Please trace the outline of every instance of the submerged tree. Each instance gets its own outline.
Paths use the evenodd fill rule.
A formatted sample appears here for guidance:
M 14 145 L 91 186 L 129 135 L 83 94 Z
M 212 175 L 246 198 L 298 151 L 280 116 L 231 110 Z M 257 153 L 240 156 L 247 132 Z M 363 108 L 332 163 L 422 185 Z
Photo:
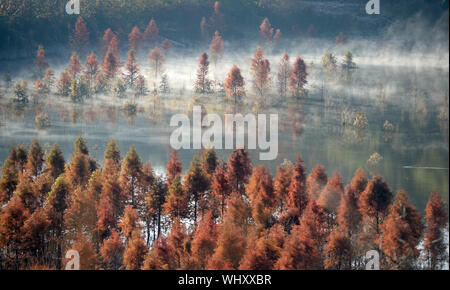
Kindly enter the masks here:
M 156 82 L 158 78 L 158 74 L 160 74 L 162 70 L 162 66 L 164 61 L 164 55 L 161 53 L 159 48 L 157 47 L 150 51 L 149 58 L 149 62 L 154 73 L 154 79 Z
M 100 54 L 102 57 L 105 56 L 106 53 L 114 36 L 115 36 L 114 32 L 109 28 L 105 30 L 104 35 L 101 41 L 100 48 Z
M 21 104 L 26 104 L 29 102 L 28 93 L 28 85 L 27 81 L 23 80 L 21 81 L 17 81 L 16 85 L 14 89 L 14 97 L 13 101 L 16 103 Z
M 134 50 L 136 51 L 140 48 L 143 37 L 138 27 L 136 26 L 134 26 L 132 30 L 128 36 L 130 50 Z
M 74 51 L 71 56 L 69 65 L 68 66 L 68 71 L 72 79 L 76 78 L 81 71 L 81 65 L 76 52 Z
M 42 80 L 44 86 L 46 90 L 46 92 L 51 92 L 52 89 L 55 83 L 55 73 L 52 69 L 48 68 L 45 72 L 44 76 Z
M 140 97 L 145 96 L 148 92 L 148 88 L 144 76 L 140 75 L 138 76 L 137 76 L 134 87 L 135 91 L 135 95 L 136 97 Z
M 172 45 L 170 41 L 167 39 L 166 38 L 163 42 L 162 40 L 161 47 L 166 55 L 168 54 L 170 50 Z
M 113 49 L 110 46 L 107 51 L 106 55 L 103 61 L 102 66 L 101 73 L 104 78 L 108 81 L 114 79 L 119 69 L 119 66 L 120 62 L 115 53 Z
M 342 75 L 344 81 L 347 82 L 351 82 L 352 80 L 353 73 L 357 68 L 356 64 L 353 61 L 353 56 L 351 52 L 349 50 L 346 54 L 344 59 L 341 65 Z
M 133 49 L 132 47 L 128 53 L 128 58 L 125 67 L 126 72 L 124 74 L 124 79 L 126 83 L 126 84 L 132 88 L 134 88 L 137 79 L 139 75 L 139 68 L 135 56 L 136 52 L 134 48 Z
M 327 78 L 331 79 L 335 77 L 337 66 L 337 62 L 335 57 L 331 52 L 327 50 L 323 56 L 321 60 L 321 66 L 324 73 Z
M 274 33 L 274 28 L 272 28 L 272 27 L 268 19 L 269 18 L 265 18 L 261 24 L 260 27 L 260 39 L 263 44 L 268 44 L 278 40 L 281 36 L 281 32 L 278 28 Z
M 35 65 L 35 77 L 39 79 L 42 78 L 43 78 L 45 70 L 47 69 L 49 65 L 45 58 L 45 51 L 42 45 L 39 45 L 36 58 L 34 61 Z
M 200 56 L 199 61 L 199 67 L 197 72 L 197 76 L 196 80 L 194 84 L 194 88 L 195 92 L 201 94 L 205 94 L 211 92 L 211 82 L 208 77 L 209 66 L 209 62 L 207 53 L 203 52 Z
M 158 41 L 159 35 L 159 30 L 154 19 L 151 19 L 151 20 L 145 30 L 144 35 L 144 40 L 152 47 L 156 46 Z
M 266 103 L 266 94 L 271 86 L 271 81 L 272 81 L 271 77 L 270 64 L 268 60 L 264 58 L 262 49 L 260 46 L 256 51 L 252 59 L 251 64 L 251 72 L 253 76 L 253 86 L 263 104 Z
M 287 95 L 288 90 L 289 86 L 289 79 L 291 75 L 291 69 L 289 61 L 289 55 L 285 52 L 279 64 L 277 74 L 277 88 L 278 92 L 280 95 L 280 97 L 285 98 Z
M 241 98 L 245 96 L 244 79 L 241 74 L 241 72 L 239 68 L 235 65 L 234 65 L 228 74 L 228 75 L 225 81 L 224 86 L 228 98 L 233 99 L 234 99 L 234 104 L 236 107 L 237 102 L 241 100 Z
M 89 56 L 86 62 L 85 66 L 84 77 L 86 80 L 89 87 L 89 91 L 92 91 L 93 84 L 96 77 L 99 72 L 99 66 L 98 62 L 94 53 L 92 52 Z
M 57 93 L 61 96 L 65 97 L 69 96 L 70 92 L 71 84 L 72 82 L 69 74 L 67 71 L 63 71 L 60 76 L 60 78 L 57 83 L 56 85 Z
M 78 17 L 72 34 L 70 38 L 70 42 L 71 46 L 74 51 L 78 52 L 79 55 L 84 56 L 86 51 L 89 47 L 89 37 L 90 33 L 89 32 L 86 24 L 83 18 L 82 17 Z
M 299 97 L 305 94 L 306 91 L 305 91 L 304 87 L 307 83 L 307 78 L 308 74 L 306 70 L 306 65 L 304 61 L 301 57 L 299 57 L 295 60 L 294 64 L 289 81 L 289 87 L 294 97 Z
M 223 56 L 224 50 L 223 52 L 224 46 L 224 44 L 222 38 L 219 33 L 220 32 L 216 31 L 210 45 L 210 50 L 211 58 L 214 64 L 215 69 L 217 68 L 217 64 L 221 59 Z

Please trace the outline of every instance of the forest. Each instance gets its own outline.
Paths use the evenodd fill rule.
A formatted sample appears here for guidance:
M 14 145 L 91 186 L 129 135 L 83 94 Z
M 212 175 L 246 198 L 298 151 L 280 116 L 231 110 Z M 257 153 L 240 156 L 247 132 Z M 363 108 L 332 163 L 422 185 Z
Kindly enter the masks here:
M 3 163 L 0 178 L 0 270 L 63 270 L 70 259 L 65 256 L 70 249 L 78 251 L 82 270 L 366 270 L 368 251 L 378 252 L 381 270 L 432 270 L 449 269 L 448 230 L 448 1 L 399 1 L 386 5 L 386 14 L 372 22 L 354 21 L 326 1 L 298 1 L 231 1 L 81 1 L 81 16 L 63 14 L 66 1 L 2 1 L 0 7 L 0 159 Z M 191 114 L 194 106 L 200 106 L 202 116 L 212 113 L 275 113 L 280 115 L 280 150 L 276 161 L 262 162 L 255 150 L 239 149 L 174 150 L 168 146 L 168 118 L 175 113 Z M 327 23 L 314 18 L 323 4 L 335 8 Z M 363 37 L 372 29 L 387 33 L 372 43 Z M 343 7 L 361 7 L 350 0 Z M 305 14 L 313 15 L 297 21 L 292 19 Z M 53 33 L 41 33 L 45 27 L 53 28 Z M 422 42 L 435 44 L 426 50 Z
M 66 162 L 59 146 L 55 144 L 46 155 L 36 139 L 28 149 L 23 146 L 13 147 L 2 168 L 3 176 L 0 182 L 2 210 L 0 216 L 1 269 L 62 269 L 65 261 L 64 253 L 70 248 L 80 252 L 80 269 L 138 270 L 191 269 L 295 270 L 308 269 L 365 269 L 365 253 L 370 250 L 380 250 L 382 269 L 440 269 L 448 258 L 443 234 L 448 222 L 448 216 L 444 202 L 438 192 L 431 192 L 426 206 L 424 219 L 408 198 L 408 193 L 401 189 L 395 193 L 379 174 L 370 178 L 359 168 L 346 186 L 337 171 L 329 177 L 323 165 L 316 165 L 308 176 L 301 155 L 293 162 L 286 160 L 278 166 L 274 178 L 263 165 L 253 166 L 247 151 L 243 149 L 233 150 L 227 161 L 219 159 L 214 149 L 204 150 L 191 161 L 184 178 L 181 174 L 183 165 L 176 151 L 172 152 L 165 177 L 156 175 L 148 161 L 144 164 L 133 145 L 123 159 L 116 142 L 111 139 L 104 154 L 105 160 L 102 168 L 90 155 L 86 142 L 81 136 L 76 139 L 70 162 Z

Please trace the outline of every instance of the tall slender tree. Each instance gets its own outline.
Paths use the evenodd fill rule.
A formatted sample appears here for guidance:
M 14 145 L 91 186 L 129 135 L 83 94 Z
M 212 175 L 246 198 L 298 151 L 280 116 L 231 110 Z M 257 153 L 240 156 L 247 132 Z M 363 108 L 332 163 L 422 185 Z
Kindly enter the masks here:
M 248 151 L 244 149 L 235 149 L 230 155 L 228 162 L 228 179 L 232 187 L 233 191 L 234 191 L 243 195 L 245 194 L 245 186 L 248 182 L 250 176 L 252 172 L 252 164 L 249 155 Z
M 39 45 L 36 58 L 34 61 L 35 65 L 35 70 L 36 78 L 40 78 L 39 79 L 43 78 L 45 71 L 48 67 L 49 65 L 45 58 L 45 51 L 43 46 L 41 45 Z
M 396 195 L 392 206 L 390 207 L 389 212 L 381 228 L 382 235 L 381 244 L 381 248 L 384 254 L 385 262 L 390 269 L 413 269 L 415 265 L 414 264 L 420 253 L 418 247 L 422 235 L 423 227 L 420 214 L 414 206 L 410 204 L 406 192 L 402 190 L 399 190 Z
M 150 47 L 154 47 L 157 45 L 159 36 L 159 30 L 156 23 L 154 19 L 151 19 L 151 20 L 145 30 L 144 35 L 144 40 L 148 43 Z
M 132 30 L 128 36 L 130 50 L 134 50 L 136 51 L 140 48 L 142 39 L 143 39 L 143 36 L 137 26 L 134 26 Z
M 432 192 L 427 203 L 425 211 L 425 216 L 426 226 L 424 236 L 424 245 L 427 263 L 428 268 L 432 270 L 441 269 L 448 259 L 447 249 L 449 245 L 445 243 L 444 233 L 447 228 L 448 231 L 448 214 L 443 200 L 438 192 Z
M 261 102 L 266 103 L 266 93 L 270 88 L 272 79 L 271 77 L 270 62 L 266 59 L 265 59 L 263 55 L 263 51 L 261 47 L 258 47 L 251 62 L 251 72 L 253 76 L 253 86 Z
M 86 49 L 90 48 L 89 47 L 89 38 L 90 34 L 88 29 L 86 23 L 82 17 L 78 17 L 78 18 L 75 24 L 73 32 L 70 38 L 70 42 L 71 46 L 74 51 L 78 52 L 79 55 L 84 56 L 86 52 Z
M 234 99 L 234 104 L 236 107 L 237 102 L 242 100 L 241 99 L 245 96 L 245 89 L 244 84 L 245 86 L 244 78 L 242 77 L 240 69 L 235 65 L 234 65 L 228 74 L 228 75 L 224 83 L 224 89 L 225 87 L 227 97 L 231 99 Z
M 307 83 L 307 78 L 308 74 L 306 69 L 306 65 L 304 61 L 301 57 L 299 57 L 295 60 L 294 64 L 289 81 L 289 87 L 294 97 L 299 97 L 305 93 L 305 91 L 304 87 Z
M 280 97 L 285 98 L 287 95 L 288 90 L 289 86 L 289 79 L 291 75 L 291 69 L 289 59 L 289 55 L 285 52 L 278 66 L 277 77 L 277 89 L 280 96 Z
M 200 55 L 199 62 L 199 66 L 197 72 L 197 76 L 196 80 L 194 84 L 194 88 L 195 92 L 201 94 L 205 94 L 211 92 L 211 82 L 208 77 L 209 65 L 208 55 L 205 51 Z

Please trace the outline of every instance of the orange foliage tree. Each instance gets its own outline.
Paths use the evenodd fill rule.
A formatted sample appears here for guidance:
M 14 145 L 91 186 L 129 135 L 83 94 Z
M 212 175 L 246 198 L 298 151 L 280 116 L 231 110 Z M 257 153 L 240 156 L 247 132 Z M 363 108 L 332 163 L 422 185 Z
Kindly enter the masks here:
M 140 47 L 143 37 L 138 27 L 136 26 L 134 26 L 132 30 L 128 36 L 130 50 L 134 50 L 137 51 Z
M 159 30 L 154 19 L 151 19 L 151 20 L 145 30 L 144 35 L 144 40 L 152 47 L 153 47 L 157 44 L 159 36 Z
M 306 70 L 306 65 L 304 61 L 301 57 L 299 57 L 295 60 L 294 64 L 289 81 L 289 87 L 294 97 L 299 97 L 305 93 L 305 91 L 304 87 L 307 83 L 307 78 L 308 74 Z
M 425 211 L 425 215 L 426 227 L 424 235 L 424 245 L 428 267 L 429 269 L 433 270 L 442 268 L 446 261 L 448 261 L 448 257 L 447 253 L 448 245 L 446 246 L 444 239 L 444 232 L 447 227 L 448 230 L 448 215 L 446 211 L 444 202 L 438 192 L 432 192 L 427 203 Z
M 245 96 L 245 91 L 244 84 L 245 86 L 244 78 L 242 77 L 240 69 L 235 65 L 234 65 L 228 74 L 226 79 L 224 83 L 224 87 L 226 91 L 227 97 L 231 99 L 234 99 L 234 104 L 236 107 L 237 102 L 241 100 L 241 98 Z
M 86 24 L 83 18 L 79 16 L 75 24 L 73 32 L 70 38 L 70 42 L 72 49 L 79 53 L 81 56 L 85 55 L 86 51 L 89 47 L 89 36 L 90 34 Z
M 260 46 L 256 51 L 251 61 L 251 72 L 253 76 L 253 86 L 260 99 L 263 103 L 267 103 L 266 102 L 265 96 L 271 85 L 271 77 L 270 64 L 268 60 L 263 57 L 263 51 Z
M 393 203 L 389 210 L 389 212 L 384 223 L 381 227 L 382 236 L 381 243 L 381 248 L 384 254 L 385 262 L 389 269 L 413 269 L 414 264 L 420 253 L 418 247 L 422 235 L 423 227 L 420 214 L 414 206 L 410 204 L 406 192 L 402 190 L 399 190 L 396 195 Z
M 196 80 L 194 84 L 194 89 L 196 93 L 203 94 L 210 93 L 211 91 L 211 82 L 208 77 L 209 65 L 208 55 L 205 51 L 200 55 L 199 62 L 199 66 L 197 72 L 197 76 Z
M 166 170 L 166 180 L 169 187 L 170 187 L 173 180 L 174 180 L 176 176 L 181 174 L 182 170 L 182 162 L 181 162 L 178 154 L 177 151 L 173 150 L 170 155 L 170 159 L 167 165 Z
M 280 95 L 280 97 L 285 98 L 287 95 L 289 83 L 289 79 L 291 75 L 291 69 L 289 61 L 289 55 L 285 52 L 278 66 L 277 77 L 277 88 L 278 92 Z
M 45 58 L 45 51 L 42 45 L 39 45 L 36 58 L 34 61 L 35 65 L 35 73 L 37 78 L 41 79 L 44 75 L 45 70 L 47 69 L 49 65 Z

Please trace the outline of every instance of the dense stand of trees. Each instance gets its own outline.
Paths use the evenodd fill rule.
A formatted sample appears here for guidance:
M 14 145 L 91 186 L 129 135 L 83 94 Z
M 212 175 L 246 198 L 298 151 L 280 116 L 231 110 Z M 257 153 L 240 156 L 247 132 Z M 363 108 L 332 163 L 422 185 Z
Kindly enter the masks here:
M 246 150 L 234 150 L 227 161 L 218 159 L 215 150 L 205 150 L 193 159 L 184 176 L 181 162 L 176 151 L 172 151 L 164 176 L 156 176 L 149 162 L 143 162 L 133 145 L 123 158 L 115 140 L 110 141 L 105 152 L 105 160 L 102 166 L 90 156 L 86 141 L 80 137 L 74 142 L 74 151 L 67 163 L 57 143 L 47 153 L 35 139 L 29 148 L 22 145 L 12 147 L 2 167 L 0 182 L 0 269 L 63 269 L 66 261 L 64 252 L 73 248 L 81 254 L 81 269 L 364 269 L 366 251 L 378 250 L 383 269 L 442 269 L 448 262 L 448 246 L 444 238 L 448 223 L 446 207 L 438 192 L 431 193 L 423 219 L 402 189 L 395 194 L 381 176 L 367 177 L 362 169 L 357 170 L 352 180 L 346 185 L 337 171 L 329 177 L 322 165 L 315 166 L 309 175 L 300 156 L 293 163 L 286 161 L 279 165 L 274 178 L 263 165 L 253 165 Z M 37 103 L 40 97 L 54 93 L 78 103 L 97 94 L 105 94 L 124 99 L 131 90 L 136 97 L 169 93 L 170 89 L 164 66 L 173 42 L 163 38 L 155 19 L 133 19 L 138 25 L 128 28 L 126 33 L 117 27 L 99 31 L 97 26 L 90 25 L 90 14 L 83 13 L 86 19 L 79 17 L 71 28 L 69 43 L 73 52 L 65 70 L 57 77 L 46 59 L 45 47 L 38 46 L 33 73 L 33 90 L 28 90 L 28 81 L 18 81 L 11 92 L 13 104 L 23 106 L 32 95 Z M 307 96 L 309 67 L 300 56 L 292 60 L 286 52 L 275 67 L 264 56 L 264 51 L 274 48 L 283 34 L 265 18 L 259 27 L 260 45 L 251 59 L 250 80 L 244 80 L 240 67 L 234 64 L 224 80 L 219 80 L 215 70 L 226 52 L 222 35 L 228 28 L 222 5 L 232 10 L 230 4 L 215 2 L 210 16 L 201 18 L 200 29 L 202 39 L 209 43 L 209 54 L 203 51 L 199 58 L 197 74 L 192 85 L 196 94 L 206 95 L 223 91 L 223 95 L 236 106 L 247 96 L 246 83 L 250 83 L 256 104 L 270 105 L 270 91 L 274 85 L 282 101 L 288 97 L 301 98 Z M 326 51 L 321 61 L 322 74 L 329 80 L 340 79 L 346 83 L 351 82 L 356 66 L 349 51 L 340 64 L 332 52 Z M 30 18 L 27 8 L 49 1 L 34 1 L 16 8 L 13 1 L 4 1 L 9 5 L 0 7 L 1 16 L 7 15 L 12 24 L 24 17 Z M 268 1 L 256 1 L 262 10 L 266 5 L 285 10 L 291 1 Z M 121 60 L 121 49 L 125 34 L 128 41 L 127 60 Z M 341 32 L 336 38 L 336 46 L 344 44 L 348 38 Z M 12 81 L 11 76 L 6 74 L 3 78 L 8 94 Z M 307 31 L 308 37 L 316 36 L 315 25 L 310 25 Z M 141 64 L 137 62 L 137 55 L 146 54 L 148 62 Z M 96 53 L 90 51 L 100 34 L 102 34 Z M 360 127 L 368 126 L 362 116 L 356 124 Z M 151 69 L 151 75 L 143 75 L 145 65 Z M 275 81 L 272 71 L 276 66 Z M 214 65 L 211 76 L 210 62 Z
M 17 80 L 14 91 L 8 89 L 13 81 L 9 74 L 3 74 L 6 94 L 12 95 L 11 102 L 15 105 L 14 109 L 23 109 L 32 96 L 34 105 L 47 96 L 52 95 L 67 97 L 74 103 L 81 103 L 96 95 L 106 95 L 129 100 L 124 106 L 124 111 L 136 112 L 135 98 L 151 95 L 155 102 L 162 96 L 166 96 L 171 92 L 170 83 L 170 74 L 165 71 L 165 62 L 171 55 L 172 42 L 161 38 L 158 25 L 154 19 L 150 20 L 142 33 L 138 26 L 134 26 L 128 35 L 128 51 L 126 60 L 121 60 L 121 55 L 120 32 L 107 27 L 99 41 L 92 41 L 91 33 L 83 17 L 79 17 L 70 33 L 70 45 L 72 53 L 64 70 L 57 77 L 47 61 L 44 47 L 39 44 L 34 62 L 33 90 L 29 93 L 28 82 Z M 266 17 L 259 27 L 260 45 L 251 59 L 248 81 L 243 78 L 244 74 L 238 65 L 233 65 L 228 74 L 220 79 L 217 68 L 226 52 L 220 30 L 223 26 L 220 5 L 216 2 L 213 15 L 209 21 L 216 33 L 210 35 L 209 53 L 201 52 L 198 63 L 199 67 L 192 85 L 194 93 L 201 95 L 215 94 L 234 104 L 235 110 L 238 105 L 247 103 L 255 109 L 267 107 L 274 103 L 286 101 L 286 97 L 305 98 L 308 94 L 307 88 L 309 71 L 314 69 L 313 65 L 307 65 L 302 57 L 297 57 L 292 64 L 287 53 L 282 56 L 277 66 L 277 71 L 273 74 L 270 62 L 264 55 L 264 50 L 269 51 L 273 49 L 282 35 L 279 29 L 275 30 Z M 347 52 L 341 64 L 332 52 L 326 51 L 321 62 L 322 71 L 329 81 L 341 80 L 347 83 L 352 82 L 352 76 L 357 67 L 353 60 L 352 52 Z M 47 127 L 47 122 L 44 114 L 35 120 L 39 128 Z M 97 49 L 89 52 L 90 41 L 99 43 Z M 147 62 L 139 63 L 138 58 L 147 54 Z M 247 91 L 246 84 L 251 84 L 251 93 Z M 279 94 L 277 99 L 273 94 L 275 91 Z M 211 62 L 214 66 L 212 73 L 210 67 Z M 151 70 L 146 75 L 147 68 Z
M 365 265 L 365 253 L 370 250 L 379 250 L 382 269 L 441 269 L 448 261 L 445 232 L 449 223 L 446 207 L 438 192 L 431 193 L 423 218 L 402 189 L 395 194 L 380 175 L 369 177 L 359 168 L 350 182 L 346 185 L 337 171 L 329 178 L 324 168 L 318 164 L 309 175 L 299 154 L 294 163 L 283 161 L 273 178 L 265 166 L 252 164 L 246 149 L 237 149 L 230 154 L 228 161 L 220 160 L 214 149 L 203 150 L 199 156 L 195 156 L 183 176 L 182 164 L 176 151 L 172 151 L 165 176 L 156 175 L 149 162 L 144 164 L 133 145 L 123 158 L 116 142 L 112 138 L 105 150 L 103 167 L 90 156 L 86 140 L 78 136 L 70 161 L 66 161 L 57 143 L 47 154 L 36 139 L 27 149 L 24 145 L 13 146 L 2 168 L 0 183 L 0 265 L 2 269 L 63 269 L 67 260 L 64 253 L 73 248 L 80 253 L 81 269 L 363 269 Z
M 448 1 L 436 0 L 429 1 L 413 0 L 405 0 L 386 3 L 383 7 L 384 18 L 379 21 L 378 25 L 372 25 L 373 21 L 368 22 L 365 18 L 355 18 L 354 3 L 349 3 L 348 13 L 328 14 L 333 11 L 323 12 L 307 2 L 299 4 L 297 0 L 218 1 L 212 0 L 190 0 L 180 1 L 144 0 L 136 2 L 80 0 L 81 14 L 93 31 L 89 37 L 91 41 L 101 35 L 108 25 L 114 24 L 113 30 L 130 31 L 136 23 L 140 25 L 147 25 L 149 15 L 157 17 L 157 21 L 165 24 L 161 32 L 171 38 L 183 38 L 184 40 L 197 41 L 206 35 L 210 36 L 217 30 L 234 35 L 242 40 L 247 36 L 245 32 L 253 32 L 253 29 L 244 29 L 262 21 L 268 14 L 276 27 L 273 31 L 268 21 L 264 26 L 267 32 L 263 36 L 273 38 L 279 28 L 287 37 L 306 34 L 313 35 L 317 30 L 319 35 L 336 36 L 338 32 L 344 29 L 354 31 L 360 34 L 360 30 L 374 32 L 384 32 L 386 27 L 396 20 L 408 17 L 419 12 L 434 22 L 448 9 Z M 37 42 L 45 45 L 58 44 L 67 40 L 67 27 L 73 29 L 76 25 L 76 16 L 65 14 L 65 6 L 68 1 L 42 0 L 3 0 L 0 6 L 0 47 L 10 49 L 31 48 Z M 51 27 L 52 33 L 43 36 L 41 32 Z M 123 33 L 121 37 L 126 38 L 127 33 Z M 361 14 L 365 8 L 361 5 Z M 75 41 L 74 45 L 83 44 Z M 199 34 L 199 23 L 202 29 Z M 354 0 L 346 2 L 359 2 Z M 318 5 L 324 5 L 319 1 Z

